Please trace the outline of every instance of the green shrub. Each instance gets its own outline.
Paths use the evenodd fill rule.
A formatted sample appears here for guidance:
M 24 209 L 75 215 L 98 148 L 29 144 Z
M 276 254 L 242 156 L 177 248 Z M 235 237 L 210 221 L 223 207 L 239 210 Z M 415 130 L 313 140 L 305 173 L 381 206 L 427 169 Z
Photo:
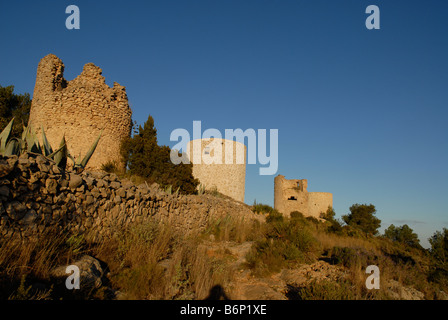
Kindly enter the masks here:
M 343 234 L 343 230 L 342 223 L 338 220 L 332 220 L 334 221 L 330 221 L 330 225 L 328 226 L 326 230 L 327 232 L 336 234 L 341 235 Z
M 342 216 L 343 221 L 348 225 L 358 229 L 367 234 L 371 234 L 374 235 L 378 233 L 378 229 L 381 225 L 381 220 L 375 216 L 376 212 L 375 206 L 371 204 L 370 205 L 364 204 L 355 204 L 350 207 L 350 213 L 346 215 Z
M 149 116 L 143 127 L 139 126 L 134 132 L 134 136 L 123 139 L 120 149 L 121 155 L 131 175 L 141 176 L 151 183 L 155 182 L 162 186 L 167 186 L 171 185 L 174 190 L 179 189 L 180 192 L 186 194 L 196 194 L 199 181 L 192 176 L 192 164 L 182 163 L 176 165 L 172 163 L 170 158 L 171 150 L 168 146 L 159 146 L 157 142 L 157 131 L 154 125 L 153 117 Z M 179 153 L 178 155 L 184 157 L 186 156 Z
M 320 215 L 321 218 L 326 220 L 331 221 L 335 219 L 336 212 L 334 210 L 331 206 L 329 206 L 326 212 L 322 212 Z
M 266 204 L 258 203 L 257 204 L 255 200 L 254 203 L 251 208 L 253 212 L 257 213 L 258 214 L 269 214 L 273 212 L 277 212 L 277 210 Z
M 315 225 L 318 225 L 320 223 L 318 219 L 314 217 L 310 216 L 306 217 L 305 219 Z
M 428 239 L 431 245 L 430 252 L 431 255 L 435 261 L 437 265 L 441 266 L 446 269 L 448 269 L 448 229 L 444 227 L 442 232 L 438 231 L 435 232 L 432 237 Z
M 315 280 L 310 283 L 306 285 L 298 287 L 288 286 L 288 290 L 286 296 L 291 300 L 351 300 L 355 299 L 355 295 L 352 283 L 347 280 L 343 280 L 338 282 L 326 281 L 317 281 Z
M 291 264 L 302 263 L 306 263 L 314 261 L 316 253 L 319 249 L 318 243 L 306 226 L 302 224 L 296 219 L 287 219 L 280 213 L 273 211 L 265 218 L 267 222 L 265 236 L 262 240 L 256 241 L 246 258 L 249 268 L 253 269 L 256 274 L 267 274 L 280 271 L 281 268 L 286 267 Z
M 246 256 L 247 266 L 253 270 L 254 274 L 263 276 L 279 271 L 287 265 L 288 259 L 300 259 L 302 256 L 298 249 L 290 246 L 282 240 L 269 238 L 264 238 L 264 239 L 257 241 Z
M 339 264 L 349 268 L 352 267 L 361 263 L 361 259 L 356 250 L 352 248 L 346 247 L 335 247 L 331 249 L 330 259 L 333 264 Z
M 115 173 L 119 170 L 118 169 L 116 162 L 110 160 L 103 164 L 102 163 L 101 170 L 102 170 L 108 173 Z
M 266 216 L 266 221 L 268 224 L 276 222 L 280 222 L 284 221 L 284 217 L 281 213 L 274 209 Z
M 14 94 L 14 86 L 12 85 L 5 87 L 0 86 L 0 132 L 4 129 L 13 118 L 16 120 L 12 129 L 11 136 L 13 137 L 20 138 L 22 134 L 23 130 L 23 125 L 28 123 L 29 116 L 31 105 L 31 99 L 29 93 L 19 94 Z
M 248 219 L 238 219 L 227 214 L 225 217 L 209 220 L 203 234 L 208 240 L 212 234 L 215 241 L 234 241 L 240 243 L 247 241 L 256 241 L 263 237 L 264 228 L 260 221 Z
M 291 220 L 292 219 L 298 219 L 302 220 L 305 219 L 304 214 L 298 211 L 294 211 L 290 213 Z
M 397 242 L 413 247 L 417 248 L 421 248 L 417 234 L 413 232 L 413 230 L 407 225 L 406 224 L 400 227 L 396 227 L 392 224 L 385 230 L 384 235 L 385 237 L 395 242 Z

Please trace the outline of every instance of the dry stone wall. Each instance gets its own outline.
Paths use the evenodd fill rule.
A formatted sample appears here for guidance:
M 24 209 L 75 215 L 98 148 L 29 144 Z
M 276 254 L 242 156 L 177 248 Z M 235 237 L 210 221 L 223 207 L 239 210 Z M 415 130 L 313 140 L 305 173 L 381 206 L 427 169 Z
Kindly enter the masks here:
M 65 171 L 60 169 L 50 160 L 40 155 L 26 154 L 19 157 L 0 157 L 0 233 L 1 237 L 16 235 L 27 237 L 42 233 L 49 225 L 68 232 L 79 233 L 89 231 L 99 239 L 105 236 L 110 236 L 115 227 L 124 226 L 132 222 L 144 222 L 150 219 L 167 222 L 174 228 L 186 234 L 204 229 L 210 219 L 231 215 L 236 218 L 253 218 L 254 214 L 247 205 L 228 199 L 222 199 L 207 195 L 170 195 L 160 190 L 156 184 L 150 186 L 143 184 L 138 186 L 127 180 L 119 180 L 115 174 L 107 174 L 100 171 L 77 174 L 69 170 Z
M 96 150 L 88 164 L 88 168 L 100 168 L 102 164 L 108 161 L 115 161 L 119 166 L 123 166 L 119 150 L 121 140 L 125 137 L 130 135 L 132 126 L 131 113 L 125 87 L 115 83 L 111 89 L 106 83 L 100 68 L 91 63 L 85 65 L 81 74 L 72 81 L 64 80 L 64 64 L 57 56 L 50 54 L 42 59 L 38 66 L 35 86 L 30 114 L 29 123 L 40 137 L 41 127 L 43 127 L 50 144 L 55 148 L 59 145 L 64 134 L 66 139 L 68 148 L 74 158 L 83 157 L 102 130 L 102 136 Z

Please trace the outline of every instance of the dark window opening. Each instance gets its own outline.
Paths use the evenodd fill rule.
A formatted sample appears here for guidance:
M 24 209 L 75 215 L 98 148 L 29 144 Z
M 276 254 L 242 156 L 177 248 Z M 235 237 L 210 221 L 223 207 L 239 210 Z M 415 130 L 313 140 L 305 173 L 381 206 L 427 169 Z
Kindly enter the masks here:
M 297 198 L 293 196 L 292 196 L 288 198 L 288 200 L 292 200 L 297 201 Z

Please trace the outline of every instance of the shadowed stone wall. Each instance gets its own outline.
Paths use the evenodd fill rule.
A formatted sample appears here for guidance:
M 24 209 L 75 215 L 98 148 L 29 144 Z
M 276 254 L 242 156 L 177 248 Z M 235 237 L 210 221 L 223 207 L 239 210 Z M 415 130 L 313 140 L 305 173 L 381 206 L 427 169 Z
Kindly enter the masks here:
M 185 234 L 203 229 L 211 219 L 216 219 L 229 215 L 236 219 L 252 219 L 257 218 L 247 205 L 228 199 L 219 198 L 209 195 L 171 195 L 164 192 L 155 184 L 150 186 L 143 184 L 137 186 L 128 180 L 119 180 L 115 174 L 107 174 L 100 171 L 77 174 L 69 170 L 64 171 L 60 169 L 50 160 L 40 155 L 25 154 L 20 157 L 0 157 L 0 236 L 11 236 L 15 234 L 23 237 L 32 236 L 40 233 L 49 226 L 55 227 L 68 232 L 81 232 L 92 231 L 98 238 L 111 235 L 115 227 L 121 227 L 133 222 L 143 222 L 153 219 L 164 222 L 169 222 L 171 226 Z

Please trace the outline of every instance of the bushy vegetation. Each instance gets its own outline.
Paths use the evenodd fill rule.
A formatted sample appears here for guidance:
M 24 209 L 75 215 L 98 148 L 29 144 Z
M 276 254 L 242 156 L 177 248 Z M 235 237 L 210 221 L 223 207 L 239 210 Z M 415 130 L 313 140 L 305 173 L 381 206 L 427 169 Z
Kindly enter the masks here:
M 293 269 L 322 260 L 345 270 L 345 277 L 335 280 L 315 280 L 295 287 L 288 286 L 286 296 L 291 299 L 389 299 L 394 298 L 387 289 L 391 281 L 420 290 L 426 299 L 442 299 L 441 291 L 448 292 L 448 275 L 446 261 L 448 231 L 436 232 L 430 241 L 432 246 L 430 250 L 389 237 L 368 235 L 362 232 L 358 234 L 328 232 L 328 222 L 306 218 L 297 211 L 287 218 L 272 208 L 265 207 L 270 213 L 266 215 L 266 222 L 255 220 L 241 220 L 229 215 L 219 219 L 211 220 L 201 234 L 188 237 L 174 231 L 170 226 L 153 222 L 137 223 L 115 230 L 112 237 L 93 244 L 88 235 L 68 234 L 48 231 L 40 242 L 15 242 L 4 238 L 0 239 L 0 299 L 71 299 L 75 298 L 106 299 L 111 295 L 106 291 L 96 290 L 82 295 L 53 287 L 50 280 L 50 270 L 58 265 L 68 264 L 86 253 L 101 260 L 107 268 L 109 287 L 125 294 L 120 298 L 131 299 L 204 299 L 215 285 L 224 286 L 232 282 L 235 270 L 230 267 L 234 260 L 233 256 L 226 248 L 227 243 L 251 243 L 244 266 L 256 277 L 266 277 L 287 268 Z M 365 284 L 366 276 L 365 271 L 368 265 L 377 265 L 381 271 L 381 290 L 367 290 Z M 43 291 L 33 284 L 37 282 L 47 284 L 47 289 Z M 210 242 L 223 247 L 222 251 L 211 250 Z
M 14 86 L 10 86 L 4 87 L 0 86 L 0 132 L 7 126 L 10 121 L 14 118 L 16 119 L 15 123 L 12 129 L 11 136 L 14 137 L 20 137 L 22 133 L 24 124 L 26 126 L 28 122 L 30 112 L 31 104 L 30 93 L 20 94 L 14 94 Z
M 273 212 L 274 212 L 274 208 L 268 205 L 260 203 L 257 203 L 255 199 L 254 203 L 251 208 L 253 212 L 254 212 L 258 214 L 269 214 Z
M 118 166 L 115 161 L 107 161 L 106 163 L 102 164 L 101 169 L 102 170 L 108 173 L 115 173 L 119 172 L 119 170 Z
M 443 267 L 447 267 L 448 261 L 448 228 L 443 228 L 442 232 L 438 231 L 429 239 L 431 245 L 431 249 L 430 251 L 431 255 L 435 260 L 438 265 Z
M 339 282 L 319 281 L 321 282 L 313 281 L 310 283 L 303 286 L 296 287 L 290 286 L 286 295 L 291 300 L 352 300 L 357 298 L 353 289 L 353 285 L 349 280 L 344 280 Z
M 238 243 L 242 243 L 246 241 L 254 241 L 258 240 L 264 236 L 265 229 L 263 224 L 256 220 L 245 219 L 241 218 L 238 219 L 229 215 L 225 215 L 227 216 L 209 221 L 202 236 L 210 237 L 216 241 L 232 241 Z
M 289 266 L 299 263 L 304 263 L 314 261 L 319 248 L 316 240 L 312 235 L 307 226 L 300 217 L 287 218 L 273 208 L 266 218 L 266 229 L 263 237 L 255 242 L 247 257 L 247 261 L 249 268 L 253 269 L 254 273 L 260 275 L 264 275 L 279 271 L 283 268 Z
M 346 215 L 342 216 L 343 221 L 348 225 L 356 228 L 368 234 L 377 235 L 378 229 L 381 225 L 381 220 L 375 217 L 376 211 L 375 206 L 371 204 L 370 205 L 364 204 L 355 204 L 350 207 L 350 213 Z
M 413 232 L 413 230 L 407 225 L 406 224 L 400 227 L 395 227 L 392 223 L 385 231 L 384 236 L 390 240 L 405 244 L 412 247 L 421 248 L 417 234 Z
M 15 120 L 13 117 L 8 124 L 0 133 L 0 155 L 5 156 L 20 156 L 27 153 L 39 154 L 53 161 L 56 165 L 62 169 L 66 168 L 68 159 L 72 160 L 74 169 L 80 172 L 86 167 L 88 162 L 93 154 L 101 137 L 101 132 L 83 158 L 80 157 L 76 160 L 70 153 L 66 145 L 65 136 L 63 136 L 58 148 L 54 150 L 48 141 L 43 128 L 42 129 L 42 144 L 39 140 L 31 126 L 24 127 L 20 138 L 12 137 L 12 131 L 14 127 Z
M 176 165 L 172 163 L 170 157 L 171 149 L 167 146 L 159 146 L 157 140 L 157 131 L 155 127 L 153 118 L 150 115 L 143 126 L 135 127 L 133 136 L 123 140 L 121 144 L 121 154 L 128 169 L 130 175 L 140 176 L 150 183 L 157 183 L 163 188 L 170 186 L 175 190 L 179 189 L 181 193 L 190 194 L 197 193 L 197 188 L 199 181 L 192 176 L 192 164 L 182 163 Z M 185 156 L 180 153 L 179 156 Z
M 62 298 L 67 299 L 81 298 L 86 299 L 95 298 L 103 298 L 103 296 L 97 296 L 97 291 L 85 292 L 80 296 L 75 292 L 63 289 L 59 286 L 55 287 L 51 272 L 56 266 L 67 264 L 83 254 L 89 252 L 83 235 L 70 234 L 48 227 L 38 240 L 27 240 L 19 241 L 6 237 L 0 237 L 0 299 L 33 299 L 37 300 L 56 299 Z
M 104 239 L 99 243 L 93 243 L 88 235 L 69 234 L 48 230 L 41 240 L 18 242 L 4 238 L 0 239 L 0 299 L 108 299 L 114 296 L 110 291 L 103 288 L 84 293 L 62 290 L 52 283 L 50 272 L 56 266 L 69 264 L 86 253 L 102 261 L 106 269 L 108 285 L 112 290 L 122 292 L 121 299 L 205 299 L 215 286 L 230 286 L 235 279 L 234 256 L 228 249 L 228 244 L 232 243 L 246 248 L 245 262 L 237 267 L 245 269 L 254 277 L 264 278 L 286 269 L 296 269 L 323 260 L 342 271 L 338 277 L 324 280 L 311 278 L 304 283 L 296 286 L 288 285 L 285 296 L 290 299 L 396 299 L 401 294 L 392 292 L 387 288 L 394 283 L 421 291 L 426 299 L 442 299 L 448 292 L 448 228 L 436 233 L 429 239 L 431 247 L 428 251 L 420 246 L 410 226 L 389 226 L 383 235 L 375 235 L 371 232 L 365 232 L 360 224 L 348 225 L 336 220 L 334 210 L 330 208 L 322 215 L 326 220 L 305 217 L 301 212 L 292 212 L 288 218 L 268 205 L 254 203 L 253 208 L 255 219 L 239 219 L 229 214 L 222 218 L 209 221 L 201 233 L 186 237 L 181 232 L 175 231 L 168 225 L 154 222 L 136 223 L 114 230 L 112 237 Z M 365 269 L 370 265 L 377 265 L 380 270 L 380 290 L 368 290 L 365 285 L 366 277 Z M 46 284 L 44 291 L 35 283 Z

